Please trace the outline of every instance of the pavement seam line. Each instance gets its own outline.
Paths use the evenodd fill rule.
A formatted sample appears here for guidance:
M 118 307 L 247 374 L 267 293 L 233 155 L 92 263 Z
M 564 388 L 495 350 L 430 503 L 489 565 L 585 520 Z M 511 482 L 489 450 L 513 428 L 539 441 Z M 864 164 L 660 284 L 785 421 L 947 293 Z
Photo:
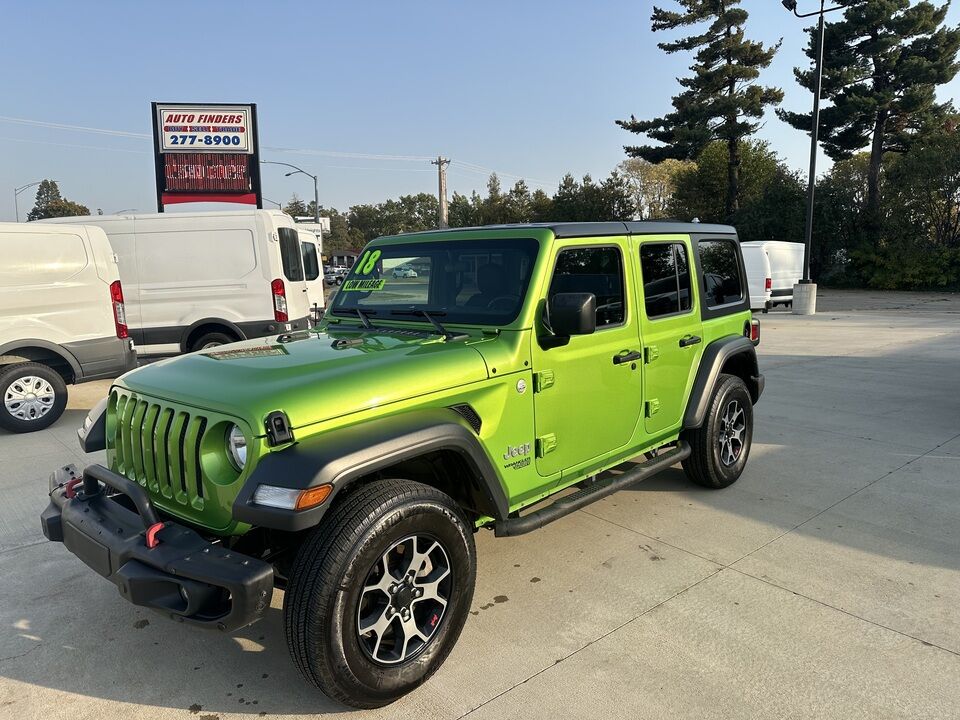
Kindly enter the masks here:
M 916 457 L 910 459 L 901 465 L 885 473 L 840 499 L 772 539 L 747 553 L 728 565 L 730 567 L 759 551 L 765 548 L 810 522 L 866 489 L 933 453 L 941 447 L 959 438 L 960 432 L 938 444 Z
M 612 629 L 583 645 L 562 658 L 532 674 L 523 680 L 502 691 L 455 719 L 462 720 L 491 702 L 496 700 L 560 664 L 587 648 L 595 644 L 669 602 L 707 580 L 713 578 L 727 567 L 718 567 L 717 569 L 688 586 L 683 588 L 667 598 L 648 608 L 634 617 L 629 619 Z
M 960 657 L 960 652 L 952 650 L 897 629 L 883 624 L 836 606 L 824 601 L 797 591 L 772 581 L 737 568 L 729 566 L 725 568 L 737 573 L 805 599 L 855 619 L 921 643 L 926 646 L 935 648 L 956 656 Z

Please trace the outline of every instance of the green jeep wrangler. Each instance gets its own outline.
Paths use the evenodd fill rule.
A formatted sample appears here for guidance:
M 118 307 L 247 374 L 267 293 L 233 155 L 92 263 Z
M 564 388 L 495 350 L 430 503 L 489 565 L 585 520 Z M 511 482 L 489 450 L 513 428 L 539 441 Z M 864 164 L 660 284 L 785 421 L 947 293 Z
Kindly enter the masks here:
M 710 489 L 728 486 L 741 475 L 751 447 L 753 408 L 764 388 L 755 350 L 760 330 L 752 318 L 736 232 L 728 226 L 648 222 L 494 226 L 380 238 L 366 246 L 317 329 L 241 342 L 152 364 L 121 377 L 78 432 L 85 452 L 106 449 L 108 467 L 61 468 L 51 476 L 50 503 L 42 515 L 43 531 L 117 586 L 126 599 L 185 623 L 230 631 L 256 620 L 270 607 L 273 587 L 284 589 L 283 620 L 290 653 L 303 676 L 333 698 L 356 707 L 384 706 L 427 680 L 452 650 L 470 610 L 477 566 L 473 533 L 484 526 L 500 537 L 527 533 L 679 462 L 691 480 Z M 633 458 L 641 460 L 616 474 L 603 472 Z

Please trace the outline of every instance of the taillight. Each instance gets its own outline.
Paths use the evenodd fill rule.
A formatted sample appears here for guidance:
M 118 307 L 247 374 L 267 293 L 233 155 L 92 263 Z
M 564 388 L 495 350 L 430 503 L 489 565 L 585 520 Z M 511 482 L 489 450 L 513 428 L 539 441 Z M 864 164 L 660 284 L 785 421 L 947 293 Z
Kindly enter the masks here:
M 285 323 L 288 321 L 288 314 L 287 303 L 285 295 L 285 287 L 282 279 L 277 278 L 272 281 L 271 288 L 273 299 L 275 321 Z
M 769 291 L 772 290 L 772 278 L 768 277 L 765 280 L 765 290 Z
M 110 288 L 110 293 L 115 323 L 116 336 L 121 339 L 125 339 L 129 337 L 129 333 L 125 315 L 125 308 L 121 282 L 118 280 L 111 283 Z
M 760 341 L 760 324 L 758 319 L 754 318 L 750 320 L 749 338 L 754 345 L 758 345 Z

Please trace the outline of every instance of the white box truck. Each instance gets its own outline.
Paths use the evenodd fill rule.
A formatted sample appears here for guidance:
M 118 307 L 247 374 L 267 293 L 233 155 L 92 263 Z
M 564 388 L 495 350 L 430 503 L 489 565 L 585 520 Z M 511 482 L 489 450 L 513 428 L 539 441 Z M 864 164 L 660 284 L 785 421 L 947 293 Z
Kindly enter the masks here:
M 751 302 L 751 309 L 765 312 L 770 308 L 781 304 L 785 306 L 791 305 L 793 300 L 793 287 L 803 276 L 803 266 L 804 244 L 796 242 L 774 241 L 750 241 L 741 243 L 742 254 L 746 271 Z
M 66 385 L 120 375 L 136 366 L 136 357 L 127 327 L 123 293 L 116 258 L 105 233 L 97 227 L 78 225 L 60 227 L 31 223 L 0 223 L 0 424 L 2 428 L 15 432 L 28 432 L 46 428 L 59 418 L 68 402 Z
M 292 218 L 277 210 L 242 210 L 214 212 L 182 212 L 62 218 L 40 221 L 44 223 L 90 224 L 103 228 L 119 258 L 120 276 L 126 293 L 128 325 L 141 355 L 188 352 L 250 338 L 305 329 L 309 326 L 310 307 L 300 236 Z

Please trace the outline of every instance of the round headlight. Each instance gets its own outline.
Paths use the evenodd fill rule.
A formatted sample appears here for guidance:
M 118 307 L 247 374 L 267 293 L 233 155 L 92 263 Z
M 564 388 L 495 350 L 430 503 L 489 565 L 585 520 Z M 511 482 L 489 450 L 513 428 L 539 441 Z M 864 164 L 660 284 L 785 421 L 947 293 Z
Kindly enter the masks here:
M 246 463 L 247 455 L 246 439 L 239 427 L 235 425 L 231 425 L 226 437 L 226 442 L 229 456 L 233 465 L 238 471 L 242 471 Z

